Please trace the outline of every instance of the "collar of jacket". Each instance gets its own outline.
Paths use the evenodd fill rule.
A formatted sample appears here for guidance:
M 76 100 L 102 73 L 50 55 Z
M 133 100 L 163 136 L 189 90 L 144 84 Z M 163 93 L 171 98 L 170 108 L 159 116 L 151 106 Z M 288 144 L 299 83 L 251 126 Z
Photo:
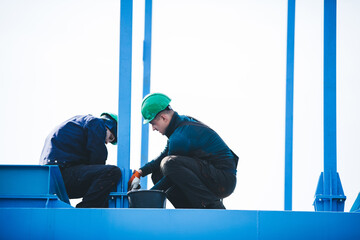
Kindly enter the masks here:
M 165 135 L 169 138 L 176 129 L 180 123 L 181 121 L 181 119 L 177 112 L 175 111 L 169 124 L 165 132 Z

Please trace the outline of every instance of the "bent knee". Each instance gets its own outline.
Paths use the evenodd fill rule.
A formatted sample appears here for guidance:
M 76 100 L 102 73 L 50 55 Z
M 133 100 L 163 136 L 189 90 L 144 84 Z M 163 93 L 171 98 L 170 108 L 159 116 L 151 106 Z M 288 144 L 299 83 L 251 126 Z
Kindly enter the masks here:
M 171 155 L 163 158 L 160 164 L 160 167 L 163 174 L 166 175 L 169 171 L 170 170 L 176 167 L 176 164 L 177 166 L 175 159 L 176 161 L 177 156 L 173 155 Z
M 107 175 L 112 177 L 113 179 L 118 181 L 118 179 L 119 181 L 122 175 L 120 168 L 116 166 L 112 165 L 106 165 L 107 167 Z

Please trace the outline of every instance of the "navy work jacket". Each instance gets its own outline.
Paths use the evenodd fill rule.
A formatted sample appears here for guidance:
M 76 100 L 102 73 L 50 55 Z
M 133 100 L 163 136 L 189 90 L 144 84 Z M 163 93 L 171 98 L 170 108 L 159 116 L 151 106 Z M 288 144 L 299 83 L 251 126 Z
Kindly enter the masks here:
M 71 118 L 58 126 L 52 131 L 46 139 L 45 142 L 40 159 L 40 164 L 58 165 L 61 167 L 65 167 L 82 164 L 105 164 L 108 154 L 105 143 L 106 133 L 106 128 L 103 120 L 90 115 L 83 116 L 79 115 Z
M 190 117 L 181 115 L 175 112 L 165 133 L 168 138 L 167 144 L 163 152 L 157 158 L 141 167 L 143 174 L 141 175 L 145 176 L 155 171 L 159 170 L 161 161 L 164 157 L 172 155 L 185 156 L 207 161 L 215 167 L 219 169 L 223 169 L 235 173 L 238 161 L 238 158 L 232 151 L 215 131 L 205 125 Z M 191 124 L 192 121 L 198 124 Z

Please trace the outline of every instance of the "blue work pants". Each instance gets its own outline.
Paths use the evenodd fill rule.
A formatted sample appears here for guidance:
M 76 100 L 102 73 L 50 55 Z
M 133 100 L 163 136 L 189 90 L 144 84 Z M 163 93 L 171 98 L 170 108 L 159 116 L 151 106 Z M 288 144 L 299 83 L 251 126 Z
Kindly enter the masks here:
M 109 194 L 110 192 L 116 190 L 116 187 L 121 177 L 121 173 L 120 169 L 116 166 L 110 165 L 76 165 L 74 166 L 68 167 L 61 169 L 61 171 L 67 192 L 70 199 L 77 198 L 83 198 L 81 202 L 75 207 L 79 208 L 108 208 Z

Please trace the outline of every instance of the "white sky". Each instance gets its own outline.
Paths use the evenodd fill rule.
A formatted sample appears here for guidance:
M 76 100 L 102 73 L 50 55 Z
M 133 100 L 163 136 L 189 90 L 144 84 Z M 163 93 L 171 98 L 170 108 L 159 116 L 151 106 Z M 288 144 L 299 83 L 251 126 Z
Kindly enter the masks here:
M 151 91 L 165 93 L 173 99 L 172 106 L 181 114 L 191 115 L 203 121 L 216 130 L 241 159 L 238 168 L 238 183 L 235 193 L 224 201 L 228 209 L 283 210 L 284 177 L 286 40 L 287 0 L 182 0 L 153 0 L 152 76 Z M 119 25 L 119 0 L 32 0 L 0 0 L 0 100 L 1 104 L 0 145 L 0 164 L 37 164 L 45 138 L 52 128 L 73 115 L 90 113 L 98 116 L 103 111 L 116 112 L 118 103 Z M 294 108 L 294 141 L 293 210 L 313 211 L 313 202 L 318 179 L 323 168 L 323 0 L 304 0 L 297 1 L 296 10 Z M 350 209 L 360 189 L 360 151 L 358 137 L 360 133 L 359 95 L 360 51 L 360 2 L 355 0 L 338 0 L 337 51 L 337 98 L 338 170 L 347 200 L 345 206 L 345 212 Z M 141 125 L 140 106 L 142 95 L 142 53 L 144 0 L 134 0 L 132 117 L 131 158 L 131 168 L 140 168 L 140 129 Z M 156 132 L 151 132 L 149 157 L 154 159 L 163 149 L 167 139 Z M 116 147 L 109 146 L 109 164 L 116 164 Z

